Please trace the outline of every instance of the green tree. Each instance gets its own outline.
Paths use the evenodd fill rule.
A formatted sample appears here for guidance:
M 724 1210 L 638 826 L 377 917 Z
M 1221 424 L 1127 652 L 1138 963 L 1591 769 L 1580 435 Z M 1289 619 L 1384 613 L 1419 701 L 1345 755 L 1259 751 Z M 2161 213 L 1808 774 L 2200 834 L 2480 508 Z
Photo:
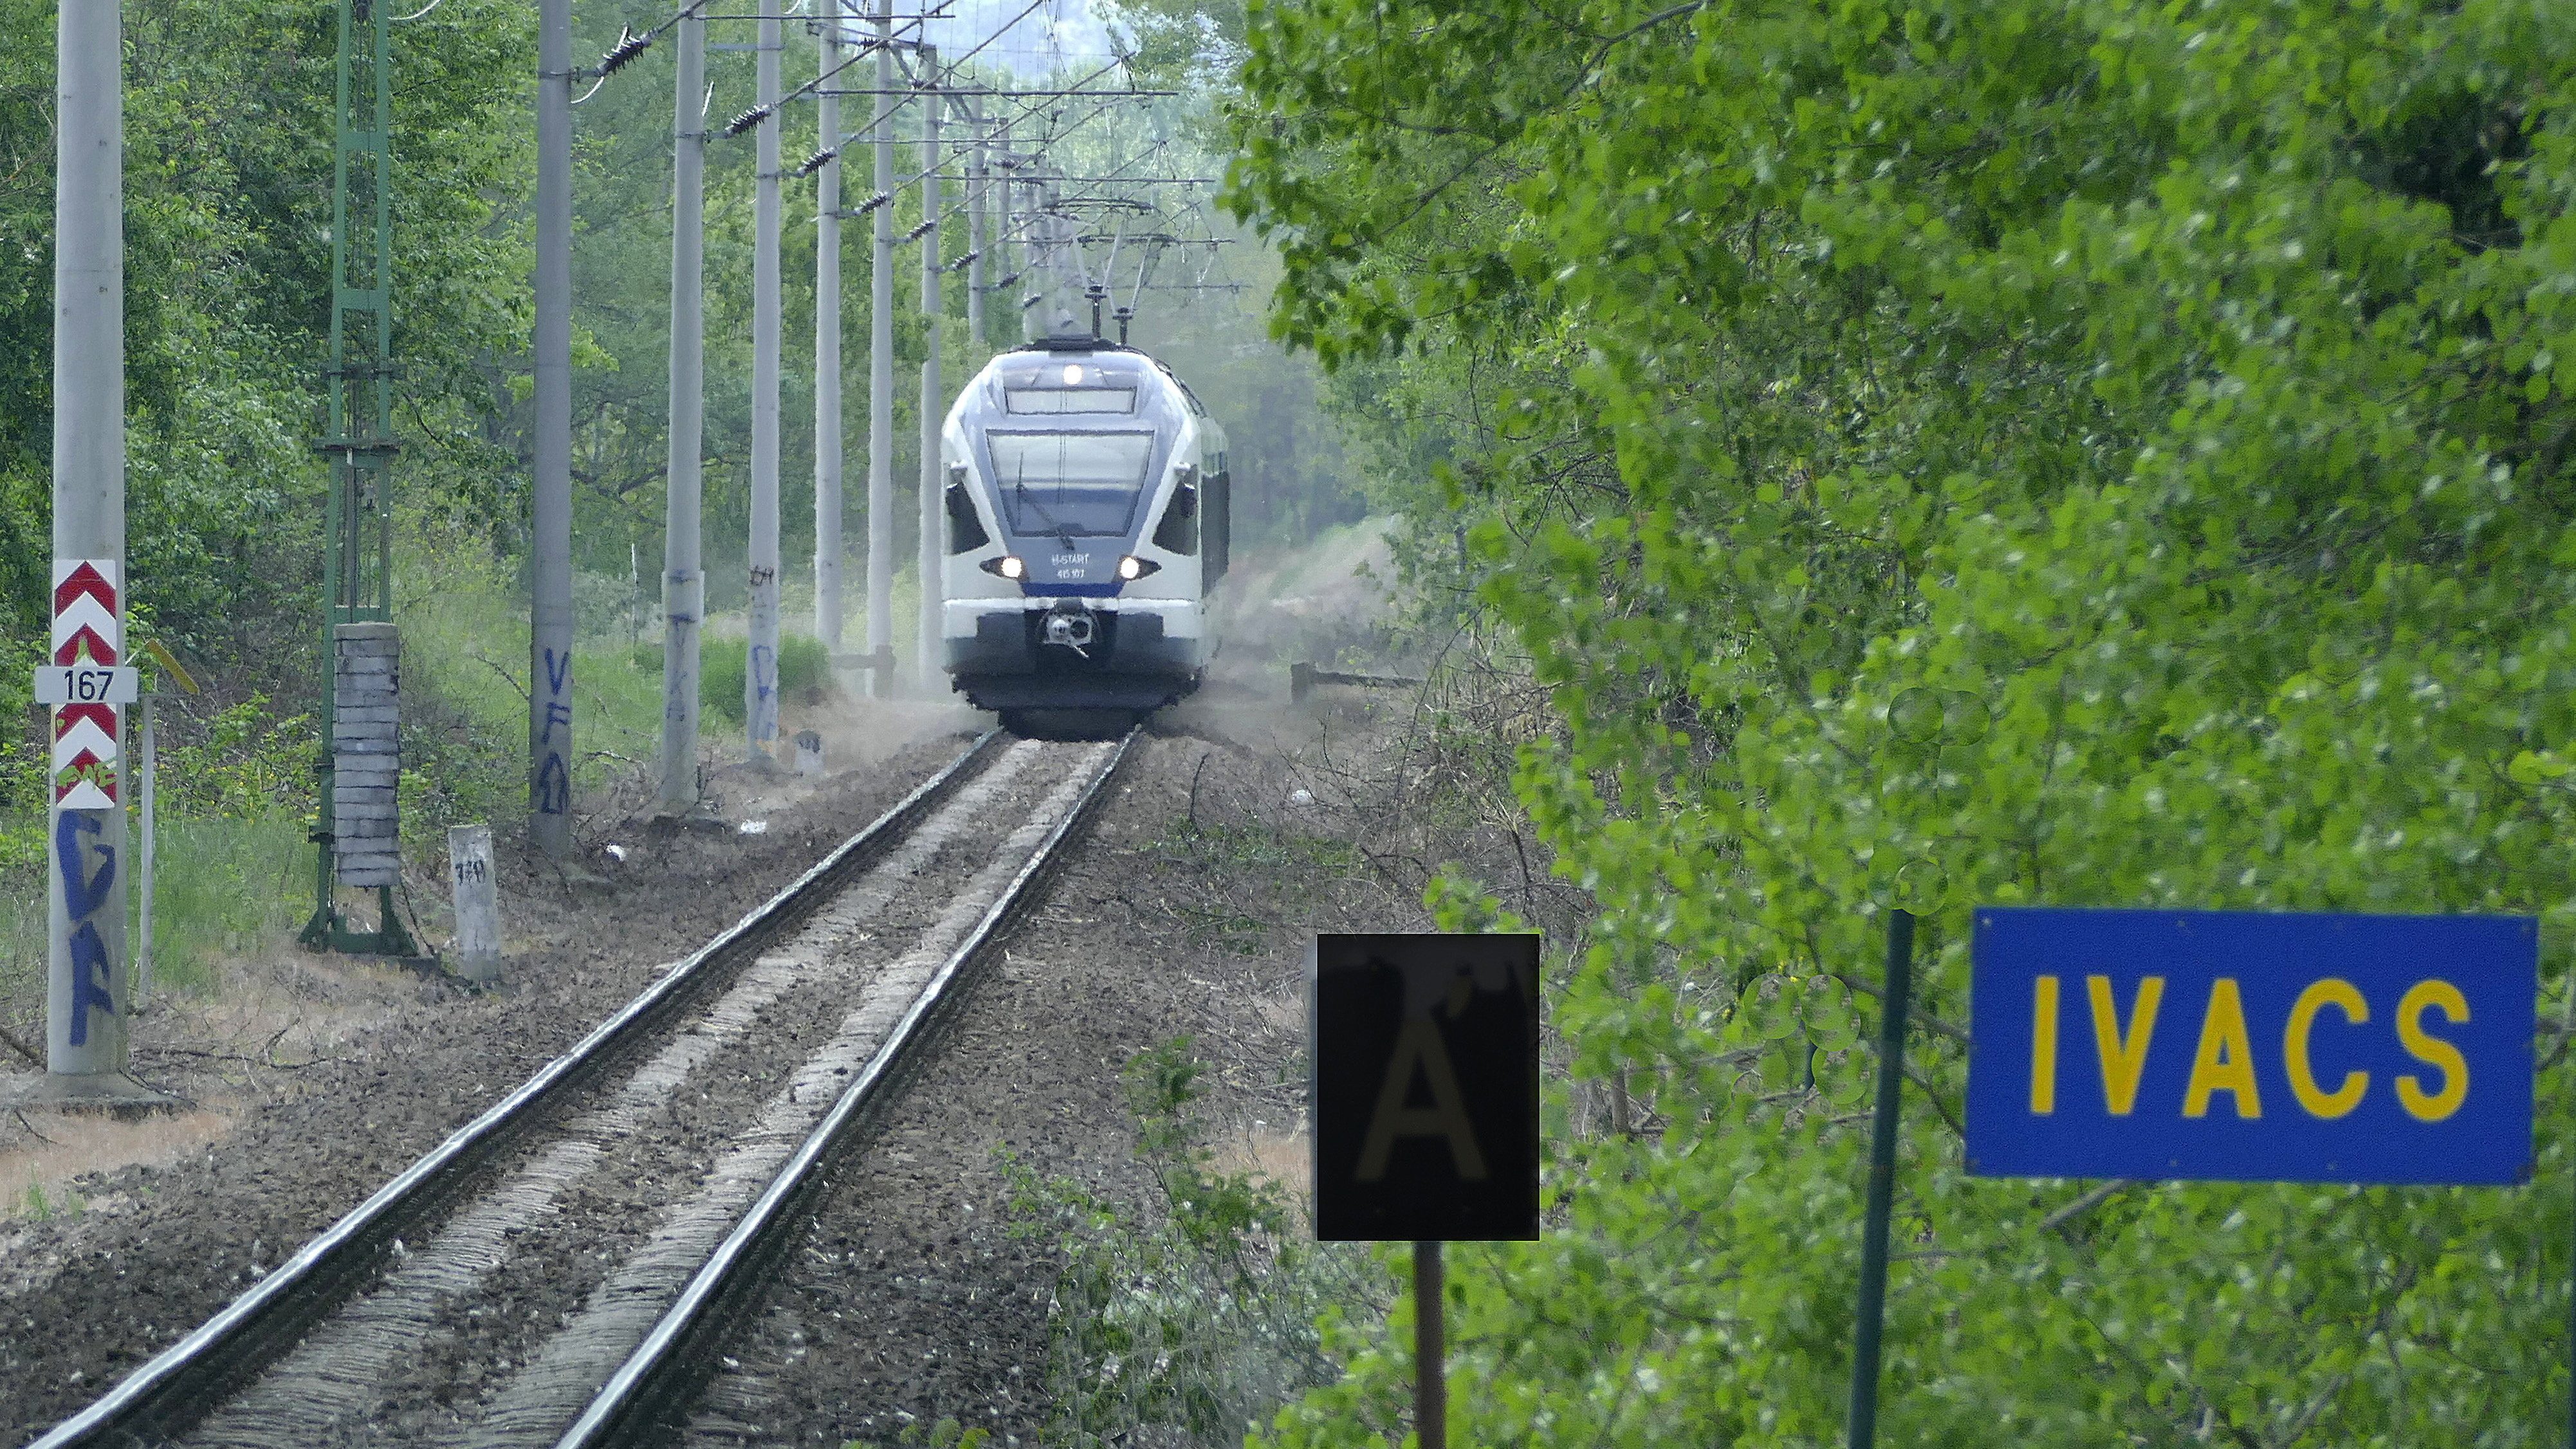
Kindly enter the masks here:
M 1585 1073 L 1634 1083 L 1648 1130 L 1554 1145 L 1547 1241 L 1463 1256 L 1454 1305 L 1466 1442 L 1804 1444 L 1838 1434 L 1856 1261 L 1868 996 L 1883 912 L 1902 887 L 1924 893 L 1926 1013 L 1902 1173 L 1890 1331 L 1889 1443 L 2317 1445 L 2549 1443 L 2568 1388 L 2566 1193 L 2179 1186 L 2128 1189 L 2071 1214 L 2082 1185 L 1971 1181 L 1959 1156 L 1968 905 L 1979 902 L 2538 912 L 2544 920 L 2543 1122 L 2565 1121 L 2571 638 L 2576 482 L 2576 18 L 2549 4 L 1987 3 L 1755 0 L 1555 7 L 1268 0 L 1252 12 L 1233 197 L 1286 260 L 1273 326 L 1335 365 L 1374 445 L 1441 463 L 1410 503 L 1422 540 L 1469 519 L 1481 600 L 1528 648 L 1561 729 L 1521 755 L 1516 787 L 1566 873 L 1599 907 L 1555 1016 Z M 1374 1443 L 1399 1425 L 1404 1356 L 1374 1323 L 1343 1331 L 1346 1379 L 1282 1414 L 1278 1444 Z M 2567 1133 L 2540 1138 L 2540 1183 L 2565 1183 Z
M 336 20 L 331 6 L 292 0 L 153 0 L 126 6 L 127 345 L 129 369 L 129 546 L 133 592 L 174 639 L 228 653 L 283 612 L 299 620 L 318 579 L 320 502 L 328 471 L 312 452 L 326 349 Z M 397 32 L 396 205 L 406 489 L 471 508 L 495 497 L 497 455 L 486 443 L 490 369 L 524 330 L 524 245 L 496 197 L 522 174 L 524 16 L 500 0 L 456 0 Z M 0 380 L 0 589 L 12 630 L 43 631 L 49 579 L 53 5 L 14 0 L 0 6 L 0 234 L 0 349 L 13 361 Z

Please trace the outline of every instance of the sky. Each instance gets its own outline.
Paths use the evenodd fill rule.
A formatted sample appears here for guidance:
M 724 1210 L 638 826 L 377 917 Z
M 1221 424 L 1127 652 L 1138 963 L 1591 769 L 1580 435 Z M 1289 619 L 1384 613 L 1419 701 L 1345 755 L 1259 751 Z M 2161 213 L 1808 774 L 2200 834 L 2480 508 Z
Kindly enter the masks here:
M 927 3 L 939 13 L 928 24 L 929 38 L 946 57 L 959 57 L 1002 30 L 1002 36 L 976 53 L 977 60 L 991 60 L 1023 76 L 1042 76 L 1068 65 L 1090 71 L 1114 56 L 1111 34 L 1089 0 L 980 0 L 901 0 L 895 7 L 897 15 L 918 14 Z M 843 0 L 848 9 L 863 9 L 870 0 Z

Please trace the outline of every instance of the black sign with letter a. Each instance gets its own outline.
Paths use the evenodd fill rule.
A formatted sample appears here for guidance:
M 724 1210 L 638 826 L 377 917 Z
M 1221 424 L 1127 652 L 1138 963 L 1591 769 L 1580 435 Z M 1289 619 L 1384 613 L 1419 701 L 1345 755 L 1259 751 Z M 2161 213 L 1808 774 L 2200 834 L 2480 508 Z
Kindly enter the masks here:
M 1538 1226 L 1538 1069 L 1540 937 L 1533 935 L 1327 935 L 1316 937 L 1310 980 L 1315 1217 L 1319 1240 L 1534 1240 Z

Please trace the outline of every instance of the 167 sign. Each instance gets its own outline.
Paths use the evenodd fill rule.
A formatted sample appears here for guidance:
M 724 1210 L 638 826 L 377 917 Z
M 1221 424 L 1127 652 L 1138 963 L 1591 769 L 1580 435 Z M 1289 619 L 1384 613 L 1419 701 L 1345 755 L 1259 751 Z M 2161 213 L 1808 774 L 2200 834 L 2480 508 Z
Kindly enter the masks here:
M 132 667 L 77 665 L 51 665 L 38 667 L 34 674 L 34 700 L 39 704 L 53 706 L 76 704 L 125 704 L 135 702 L 139 694 L 139 670 Z

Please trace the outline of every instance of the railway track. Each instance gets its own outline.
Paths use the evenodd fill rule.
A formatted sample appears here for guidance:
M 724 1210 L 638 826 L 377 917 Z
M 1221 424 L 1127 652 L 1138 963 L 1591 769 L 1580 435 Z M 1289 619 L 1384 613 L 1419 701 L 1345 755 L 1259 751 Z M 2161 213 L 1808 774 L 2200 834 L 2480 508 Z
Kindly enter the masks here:
M 1135 735 L 1110 744 L 1046 744 L 990 735 L 727 932 L 671 968 L 635 1000 L 362 1203 L 213 1318 L 33 1446 L 169 1444 L 247 1449 L 369 1444 L 581 1446 L 644 1443 L 676 1420 L 704 1384 L 722 1342 L 865 1123 L 886 1104 L 992 948 L 1061 860 L 1134 745 Z

